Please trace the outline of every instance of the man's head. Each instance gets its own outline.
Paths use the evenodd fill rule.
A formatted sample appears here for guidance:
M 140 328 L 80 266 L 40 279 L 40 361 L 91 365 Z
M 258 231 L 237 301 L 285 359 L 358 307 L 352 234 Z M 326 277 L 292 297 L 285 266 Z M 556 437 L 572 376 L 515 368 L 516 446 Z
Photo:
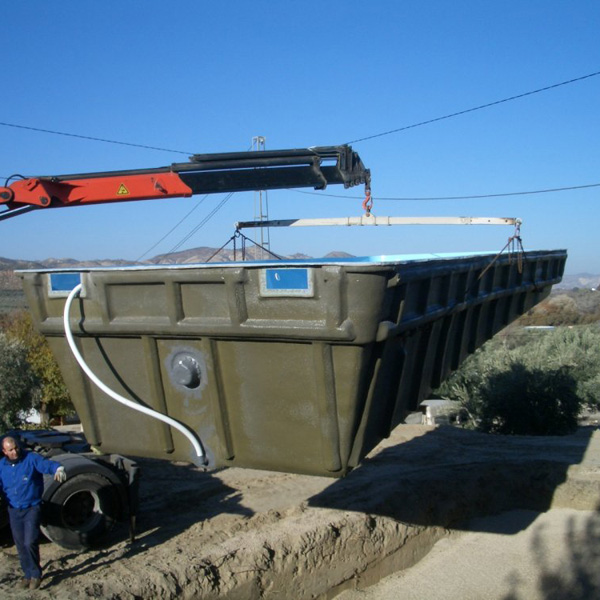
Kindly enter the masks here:
M 4 455 L 11 461 L 15 461 L 19 459 L 20 455 L 20 449 L 17 442 L 13 437 L 8 436 L 3 439 L 2 444 L 2 450 Z

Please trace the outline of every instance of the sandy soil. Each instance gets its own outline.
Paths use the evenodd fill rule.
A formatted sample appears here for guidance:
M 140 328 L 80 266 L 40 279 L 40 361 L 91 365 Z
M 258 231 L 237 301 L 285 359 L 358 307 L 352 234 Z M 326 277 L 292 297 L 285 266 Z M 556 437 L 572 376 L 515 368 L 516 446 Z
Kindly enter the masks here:
M 600 551 L 600 513 L 591 511 L 562 508 L 540 513 L 534 511 L 518 510 L 474 520 L 471 524 L 473 531 L 456 534 L 438 541 L 429 554 L 412 568 L 392 574 L 376 584 L 364 590 L 344 591 L 336 600 L 577 600 L 589 600 L 600 598 L 600 573 L 597 568 Z
M 251 470 L 227 469 L 207 474 L 191 465 L 142 460 L 143 474 L 136 542 L 129 542 L 127 524 L 117 526 L 107 547 L 79 554 L 44 542 L 41 550 L 45 576 L 40 591 L 17 593 L 11 589 L 20 575 L 15 548 L 5 538 L 0 563 L 0 596 L 8 597 L 75 599 L 88 598 L 128 599 L 141 598 L 244 598 L 331 598 L 345 590 L 365 587 L 394 571 L 416 564 L 440 539 L 464 528 L 463 524 L 476 517 L 518 509 L 544 511 L 553 506 L 595 511 L 600 497 L 600 439 L 592 428 L 582 428 L 577 435 L 560 438 L 499 438 L 448 428 L 401 426 L 369 456 L 361 467 L 342 480 Z

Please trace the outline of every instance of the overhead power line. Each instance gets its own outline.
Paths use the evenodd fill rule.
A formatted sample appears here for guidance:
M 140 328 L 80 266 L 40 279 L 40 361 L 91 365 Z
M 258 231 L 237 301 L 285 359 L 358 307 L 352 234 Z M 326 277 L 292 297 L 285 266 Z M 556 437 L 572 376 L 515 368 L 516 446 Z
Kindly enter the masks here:
M 230 192 L 213 208 L 211 212 L 208 213 L 201 222 L 197 225 L 183 238 L 164 255 L 169 255 L 174 253 L 180 249 L 182 245 L 186 242 L 196 233 L 209 221 L 214 217 L 219 210 L 227 203 L 234 194 L 234 192 Z
M 198 225 L 169 251 L 165 255 L 173 254 L 176 251 L 201 228 L 216 215 L 216 214 L 227 202 L 233 195 L 233 192 L 231 192 L 203 219 L 199 225 Z M 152 250 L 156 247 L 163 241 L 176 229 L 187 220 L 194 211 L 208 198 L 209 194 L 206 194 L 186 215 L 155 243 L 137 259 L 138 262 Z M 252 150 L 252 146 L 247 150 L 248 151 Z
M 190 152 L 146 145 L 102 138 L 85 135 L 71 133 L 52 130 L 4 122 L 0 122 L 1 126 L 9 127 L 33 131 L 76 138 L 99 142 L 115 144 L 160 151 L 190 155 L 195 153 Z
M 420 122 L 367 136 L 346 142 L 348 144 L 353 144 L 389 135 L 425 125 L 437 122 L 480 110 L 511 101 L 519 99 L 570 84 L 594 77 L 600 75 L 600 71 L 579 77 L 516 95 L 506 98 Z M 26 130 L 87 140 L 141 148 L 145 149 L 190 155 L 195 153 L 185 151 L 103 138 L 92 136 L 59 131 L 12 123 L 4 122 L 0 122 L 0 126 L 16 128 Z
M 455 200 L 481 199 L 490 198 L 528 195 L 568 191 L 590 188 L 600 187 L 600 183 L 536 190 L 487 194 L 455 196 L 421 197 L 393 197 L 373 196 L 373 200 L 384 201 L 432 201 Z M 311 192 L 303 190 L 289 190 L 299 193 L 322 196 L 358 200 L 362 199 L 355 196 L 330 194 L 323 192 Z
M 448 119 L 487 108 L 543 92 L 580 81 L 600 75 L 599 71 L 576 78 L 520 94 L 474 107 L 466 109 L 439 117 L 375 134 L 346 142 L 348 144 L 353 144 L 385 136 Z
M 193 208 L 186 213 L 174 226 L 155 243 L 136 259 L 136 262 L 139 262 L 156 247 L 163 241 L 176 229 L 184 222 L 185 222 L 190 215 L 199 208 L 204 201 L 208 198 L 208 194 L 200 199 Z

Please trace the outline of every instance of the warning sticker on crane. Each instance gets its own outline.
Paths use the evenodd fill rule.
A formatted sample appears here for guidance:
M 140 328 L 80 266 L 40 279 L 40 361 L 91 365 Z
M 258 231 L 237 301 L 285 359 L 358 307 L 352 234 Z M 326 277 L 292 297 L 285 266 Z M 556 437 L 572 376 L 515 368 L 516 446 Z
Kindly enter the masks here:
M 124 184 L 120 184 L 119 189 L 118 187 L 117 195 L 129 195 L 129 191 Z

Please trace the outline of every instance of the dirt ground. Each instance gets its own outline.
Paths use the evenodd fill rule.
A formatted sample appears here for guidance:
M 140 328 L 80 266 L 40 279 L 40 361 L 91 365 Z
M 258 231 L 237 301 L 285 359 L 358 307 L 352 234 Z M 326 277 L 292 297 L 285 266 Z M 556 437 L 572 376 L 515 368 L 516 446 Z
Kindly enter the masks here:
M 590 600 L 600 598 L 600 574 L 598 567 L 600 548 L 600 514 L 596 511 L 555 508 L 542 513 L 526 510 L 516 510 L 472 520 L 471 531 L 456 533 L 438 541 L 428 555 L 411 568 L 391 574 L 367 589 L 343 591 L 335 600 Z
M 454 428 L 407 425 L 401 426 L 367 458 L 362 466 L 342 480 L 253 470 L 229 469 L 207 473 L 191 465 L 140 459 L 143 471 L 136 540 L 130 543 L 127 524 L 118 524 L 107 546 L 80 554 L 45 542 L 41 549 L 44 577 L 40 591 L 15 593 L 12 587 L 20 575 L 16 551 L 6 534 L 0 552 L 0 595 L 4 597 L 76 599 L 89 598 L 123 599 L 152 598 L 244 599 L 331 598 L 345 590 L 364 588 L 392 572 L 415 565 L 437 541 L 463 529 L 465 523 L 477 517 L 519 509 L 541 511 L 563 507 L 581 510 L 597 510 L 600 503 L 600 438 L 594 427 L 581 428 L 576 435 L 557 438 L 487 436 Z

